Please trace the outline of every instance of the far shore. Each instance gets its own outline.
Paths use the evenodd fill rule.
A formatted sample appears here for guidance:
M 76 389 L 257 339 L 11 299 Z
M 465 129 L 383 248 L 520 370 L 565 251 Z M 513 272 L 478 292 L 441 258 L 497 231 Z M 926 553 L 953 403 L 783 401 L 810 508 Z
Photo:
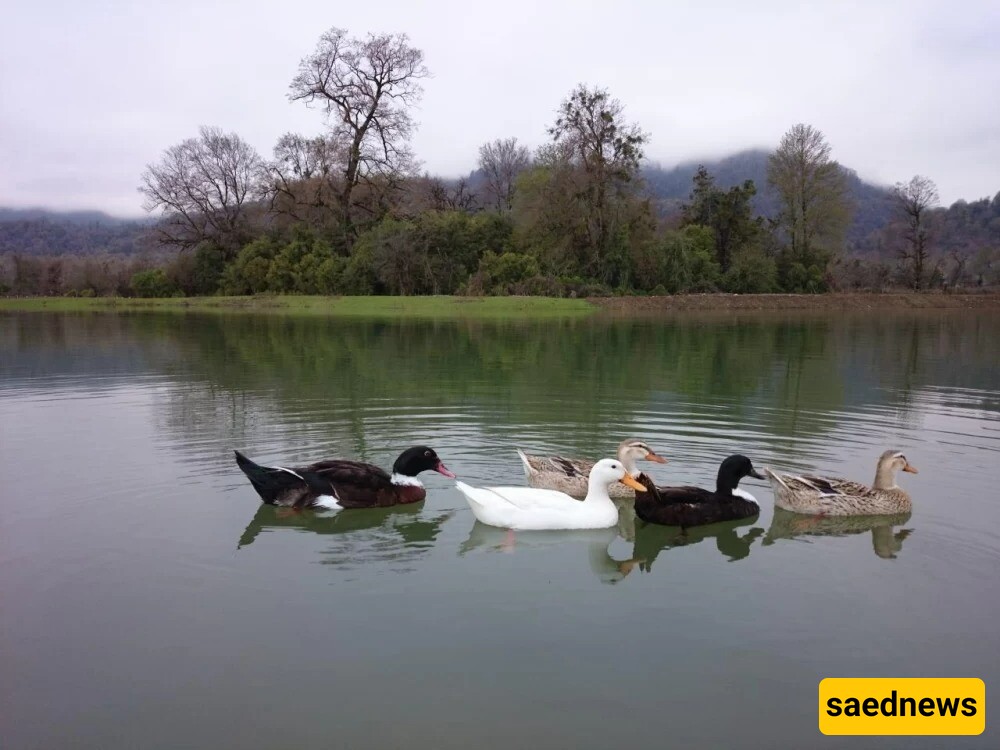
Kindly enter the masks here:
M 871 311 L 957 309 L 1000 309 L 1000 290 L 981 291 L 948 293 L 940 292 L 906 292 L 872 293 L 858 292 L 811 294 L 727 294 L 723 293 L 687 294 L 664 296 L 594 298 L 589 300 L 606 312 L 617 315 L 653 315 L 684 311 L 716 312 L 721 311 L 841 311 L 845 313 Z
M 163 312 L 275 314 L 344 317 L 427 318 L 462 318 L 506 320 L 582 317 L 593 315 L 617 317 L 655 317 L 690 312 L 712 312 L 801 311 L 857 313 L 886 311 L 981 310 L 1000 309 L 1000 290 L 957 293 L 927 292 L 792 294 L 687 294 L 667 296 L 633 296 L 574 299 L 538 297 L 468 297 L 446 296 L 396 297 L 297 296 L 205 297 L 155 299 L 111 297 L 103 298 L 55 297 L 0 297 L 0 312 Z

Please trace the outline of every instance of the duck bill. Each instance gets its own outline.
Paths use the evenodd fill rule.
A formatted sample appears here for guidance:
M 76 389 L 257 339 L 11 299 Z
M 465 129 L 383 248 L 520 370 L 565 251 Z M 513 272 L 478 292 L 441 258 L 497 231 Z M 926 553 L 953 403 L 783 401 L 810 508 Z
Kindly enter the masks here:
M 645 492 L 647 491 L 646 487 L 645 487 L 636 480 L 627 474 L 619 481 L 623 484 L 632 488 L 637 491 L 641 492 Z
M 907 463 L 903 470 L 905 472 L 915 474 L 919 474 L 917 468 Z
M 457 478 L 456 474 L 449 470 L 443 463 L 444 462 L 439 461 L 437 465 L 436 465 L 433 470 L 449 478 Z
M 669 461 L 663 457 L 651 452 L 646 456 L 645 455 L 645 460 L 660 464 L 665 464 Z
M 755 469 L 751 469 L 750 476 L 760 480 L 766 480 L 767 476 L 763 473 Z

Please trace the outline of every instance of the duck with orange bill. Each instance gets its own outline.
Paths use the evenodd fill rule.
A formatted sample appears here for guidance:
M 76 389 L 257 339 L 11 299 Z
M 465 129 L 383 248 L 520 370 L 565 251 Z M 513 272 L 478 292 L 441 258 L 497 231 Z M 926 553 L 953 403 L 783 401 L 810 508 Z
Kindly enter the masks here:
M 568 458 L 560 455 L 537 456 L 527 454 L 517 448 L 529 486 L 535 488 L 556 490 L 577 497 L 583 497 L 587 494 L 589 475 L 595 463 L 589 460 Z M 637 479 L 641 473 L 636 461 L 643 460 L 666 465 L 667 460 L 655 452 L 645 441 L 635 438 L 629 438 L 620 443 L 616 451 L 617 460 L 623 464 L 627 472 L 633 479 Z M 632 498 L 636 494 L 632 487 L 623 483 L 613 483 L 608 491 L 612 498 Z
M 618 520 L 618 509 L 608 493 L 611 483 L 623 483 L 639 493 L 646 489 L 629 475 L 623 463 L 615 459 L 603 459 L 595 463 L 589 474 L 587 495 L 582 502 L 568 494 L 554 490 L 518 487 L 474 487 L 458 481 L 455 485 L 465 497 L 477 519 L 484 524 L 518 530 L 545 530 L 607 528 L 615 525 Z

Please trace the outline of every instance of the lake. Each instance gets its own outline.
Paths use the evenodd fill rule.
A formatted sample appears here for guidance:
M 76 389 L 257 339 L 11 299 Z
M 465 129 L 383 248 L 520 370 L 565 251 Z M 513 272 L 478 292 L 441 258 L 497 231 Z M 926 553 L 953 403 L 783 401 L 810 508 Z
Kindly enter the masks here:
M 872 741 L 822 736 L 817 730 L 817 683 L 824 677 L 976 676 L 993 688 L 1000 679 L 1000 317 L 991 312 L 685 315 L 659 320 L 582 319 L 509 323 L 462 321 L 421 322 L 174 313 L 0 314 L 0 653 L 0 733 L 3 749 L 235 747 L 243 748 L 796 747 L 856 748 Z M 921 473 L 899 479 L 915 498 L 910 517 L 813 520 L 775 510 L 765 482 L 743 481 L 763 506 L 758 518 L 687 531 L 642 525 L 625 506 L 618 528 L 605 531 L 510 533 L 478 525 L 450 479 L 424 474 L 429 496 L 423 505 L 388 510 L 292 513 L 262 505 L 231 459 L 234 447 L 263 463 L 302 464 L 325 457 L 356 457 L 388 468 L 404 447 L 428 443 L 466 483 L 523 484 L 516 448 L 600 459 L 628 436 L 641 436 L 671 463 L 644 466 L 661 483 L 712 485 L 721 458 L 741 451 L 759 467 L 815 471 L 870 481 L 881 450 L 900 448 Z M 878 739 L 879 748 L 938 748 L 941 738 Z M 996 747 L 996 732 L 989 728 L 962 747 Z

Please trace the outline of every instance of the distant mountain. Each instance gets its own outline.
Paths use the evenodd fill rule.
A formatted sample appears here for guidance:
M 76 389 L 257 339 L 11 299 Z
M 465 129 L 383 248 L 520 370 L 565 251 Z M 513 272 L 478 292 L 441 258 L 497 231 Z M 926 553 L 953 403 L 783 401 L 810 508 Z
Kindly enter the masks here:
M 0 223 L 12 221 L 46 219 L 61 223 L 84 224 L 121 224 L 148 223 L 148 219 L 129 219 L 113 216 L 101 211 L 95 210 L 61 211 L 39 207 L 31 208 L 12 208 L 0 207 Z
M 770 152 L 758 149 L 744 151 L 719 159 L 697 160 L 683 163 L 669 169 L 658 165 L 647 166 L 643 171 L 644 178 L 652 194 L 662 201 L 666 210 L 677 209 L 688 200 L 692 187 L 692 180 L 699 165 L 704 165 L 720 188 L 729 188 L 749 179 L 754 181 L 758 191 L 754 201 L 754 208 L 758 214 L 770 218 L 776 217 L 780 209 L 779 199 L 775 190 L 767 183 L 767 164 Z M 853 170 L 845 168 L 848 178 L 849 191 L 854 205 L 853 219 L 847 235 L 849 250 L 862 250 L 867 244 L 873 232 L 878 232 L 890 222 L 892 211 L 889 189 L 863 181 Z
M 99 211 L 56 211 L 40 208 L 21 209 L 13 208 L 0 208 L 0 253 L 18 253 L 26 255 L 90 255 L 103 253 L 132 254 L 149 248 L 146 239 L 151 222 L 147 220 L 135 220 L 118 218 Z

